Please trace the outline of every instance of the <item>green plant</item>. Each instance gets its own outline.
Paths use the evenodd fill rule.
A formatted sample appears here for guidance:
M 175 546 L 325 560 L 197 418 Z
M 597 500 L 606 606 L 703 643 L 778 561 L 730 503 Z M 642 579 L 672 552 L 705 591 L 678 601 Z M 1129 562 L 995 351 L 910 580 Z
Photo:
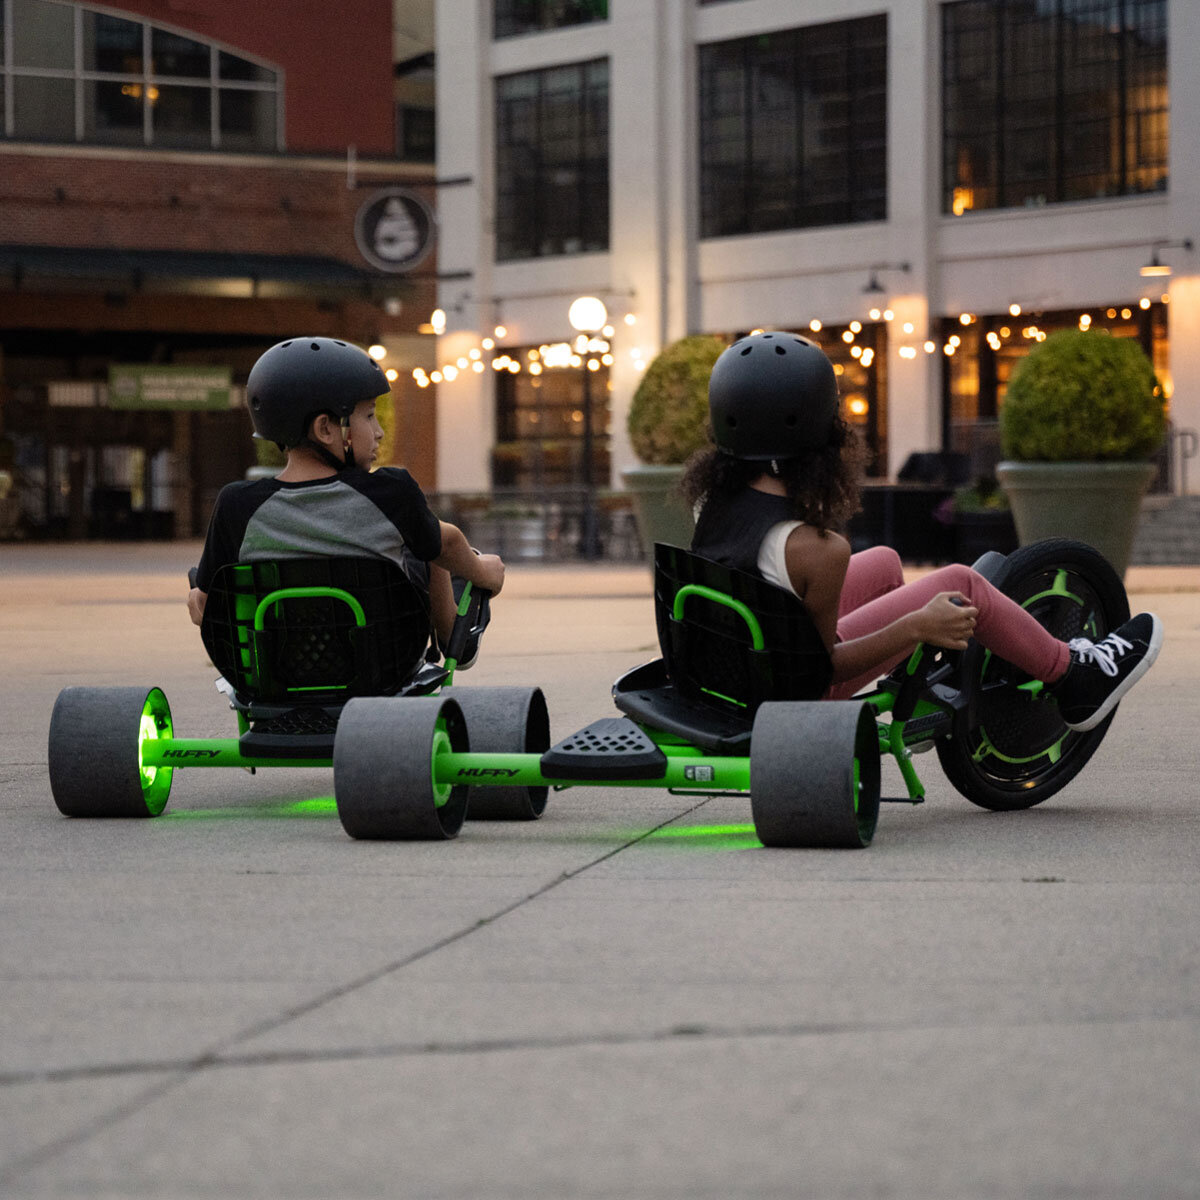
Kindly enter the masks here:
M 1003 449 L 1007 458 L 1019 461 L 1135 461 L 1148 459 L 1161 444 L 1166 429 L 1162 393 L 1149 360 L 1137 342 L 1111 336 L 1108 332 L 1070 329 L 1056 332 L 1034 347 L 1012 375 L 1000 416 Z
M 989 476 L 982 476 L 970 485 L 956 490 L 951 500 L 951 511 L 956 514 L 999 512 L 1007 511 L 1009 507 L 1008 498 L 995 479 Z
M 649 365 L 633 397 L 628 418 L 628 429 L 634 451 L 644 464 L 654 465 L 683 463 L 694 452 L 707 444 L 708 407 L 707 390 L 712 367 L 725 346 L 723 341 L 713 335 L 696 335 L 680 339 L 664 349 Z

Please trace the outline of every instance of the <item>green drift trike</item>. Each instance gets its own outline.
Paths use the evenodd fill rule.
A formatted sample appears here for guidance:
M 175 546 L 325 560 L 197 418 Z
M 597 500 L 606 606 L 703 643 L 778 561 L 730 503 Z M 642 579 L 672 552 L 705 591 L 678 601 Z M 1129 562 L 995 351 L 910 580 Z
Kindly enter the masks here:
M 549 791 L 581 786 L 664 788 L 675 794 L 748 796 L 756 834 L 765 846 L 862 847 L 871 843 L 880 810 L 882 755 L 897 763 L 907 804 L 925 798 L 912 756 L 933 747 L 950 782 L 970 801 L 996 811 L 1031 807 L 1057 792 L 1078 773 L 1103 739 L 1112 717 L 1084 734 L 1068 730 L 1042 686 L 974 643 L 958 654 L 922 647 L 872 691 L 848 701 L 822 701 L 832 673 L 828 653 L 800 601 L 788 592 L 675 547 L 655 547 L 655 611 L 662 657 L 625 673 L 612 687 L 619 716 L 601 718 L 551 747 L 547 707 L 539 688 L 454 687 L 455 668 L 468 639 L 481 633 L 483 597 L 465 588 L 444 662 L 427 662 L 430 624 L 426 599 L 394 564 L 368 559 L 295 559 L 223 567 L 211 590 L 201 635 L 238 722 L 237 738 L 177 738 L 165 694 L 158 688 L 66 688 L 57 698 L 49 734 L 49 773 L 56 805 L 72 817 L 156 816 L 165 806 L 178 768 L 332 766 L 337 811 L 347 834 L 362 839 L 443 839 L 457 836 L 466 818 L 534 820 L 544 813 Z M 1102 638 L 1129 617 L 1125 587 L 1105 559 L 1082 543 L 1053 540 L 981 558 L 974 567 L 1059 638 Z

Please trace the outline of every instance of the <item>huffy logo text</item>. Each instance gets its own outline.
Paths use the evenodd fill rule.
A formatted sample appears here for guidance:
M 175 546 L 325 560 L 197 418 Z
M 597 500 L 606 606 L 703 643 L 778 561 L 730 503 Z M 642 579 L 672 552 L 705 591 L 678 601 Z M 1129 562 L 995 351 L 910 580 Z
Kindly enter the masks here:
M 220 750 L 207 750 L 193 749 L 175 750 L 169 749 L 163 751 L 163 758 L 189 759 L 214 758 L 220 754 Z
M 515 768 L 511 769 L 505 768 L 461 768 L 458 773 L 458 778 L 471 777 L 484 778 L 488 777 L 501 778 L 510 778 L 519 774 L 519 770 Z

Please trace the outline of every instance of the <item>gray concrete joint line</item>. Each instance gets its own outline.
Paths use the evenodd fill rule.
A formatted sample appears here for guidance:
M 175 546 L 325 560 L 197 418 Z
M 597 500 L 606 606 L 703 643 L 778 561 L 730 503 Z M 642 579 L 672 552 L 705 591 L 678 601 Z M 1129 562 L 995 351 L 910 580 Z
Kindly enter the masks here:
M 72 1068 L 22 1075 L 0 1074 L 0 1086 L 13 1086 L 31 1082 L 67 1082 L 81 1078 L 168 1071 L 171 1076 L 93 1119 L 83 1127 L 0 1167 L 0 1186 L 5 1185 L 132 1116 L 170 1092 L 184 1085 L 198 1072 L 220 1066 L 237 1065 L 255 1066 L 293 1060 L 270 1055 L 246 1056 L 242 1064 L 234 1057 L 223 1057 L 226 1049 L 277 1029 L 332 1002 L 399 971 L 488 926 L 705 806 L 711 799 L 707 797 L 576 869 L 565 871 L 535 891 L 397 961 L 369 973 L 227 1038 L 194 1058 L 177 1064 L 117 1064 L 106 1067 Z M 337 1052 L 313 1053 L 312 1061 L 320 1061 Z M 351 1057 L 372 1057 L 368 1051 Z

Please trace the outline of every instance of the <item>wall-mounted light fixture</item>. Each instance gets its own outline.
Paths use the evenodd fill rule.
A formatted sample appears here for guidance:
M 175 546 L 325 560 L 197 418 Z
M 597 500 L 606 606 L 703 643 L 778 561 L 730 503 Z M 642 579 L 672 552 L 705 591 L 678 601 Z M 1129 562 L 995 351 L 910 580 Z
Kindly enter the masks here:
M 1140 275 L 1144 277 L 1156 277 L 1169 276 L 1173 273 L 1170 264 L 1162 262 L 1159 257 L 1159 250 L 1171 248 L 1180 248 L 1186 251 L 1190 252 L 1194 246 L 1190 238 L 1180 240 L 1159 240 L 1152 244 L 1150 260 L 1140 267 Z
M 863 290 L 863 294 L 874 295 L 881 295 L 886 293 L 886 289 L 881 285 L 878 279 L 878 273 L 892 271 L 907 273 L 911 270 L 911 265 L 907 262 L 899 263 L 881 263 L 871 265 L 869 269 L 869 279 Z

